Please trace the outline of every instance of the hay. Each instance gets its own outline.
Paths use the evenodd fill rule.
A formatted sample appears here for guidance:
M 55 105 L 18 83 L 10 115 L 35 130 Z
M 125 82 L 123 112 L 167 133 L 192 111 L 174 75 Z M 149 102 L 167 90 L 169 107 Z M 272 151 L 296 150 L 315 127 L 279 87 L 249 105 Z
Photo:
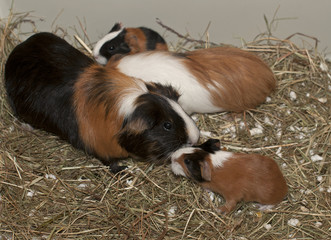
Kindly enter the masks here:
M 259 36 L 255 41 L 245 44 L 244 48 L 257 54 L 271 66 L 279 82 L 277 89 L 264 104 L 243 114 L 222 113 L 205 115 L 197 114 L 193 116 L 204 135 L 220 139 L 224 147 L 230 151 L 255 152 L 273 157 L 280 166 L 287 180 L 289 188 L 288 198 L 271 211 L 260 211 L 253 203 L 245 204 L 241 203 L 233 213 L 227 216 L 217 215 L 215 208 L 223 203 L 222 198 L 206 192 L 188 179 L 173 176 L 168 166 L 159 166 L 126 160 L 130 168 L 124 174 L 114 176 L 96 159 L 72 147 L 67 143 L 48 133 L 38 130 L 31 130 L 14 118 L 6 100 L 3 84 L 3 69 L 7 57 L 21 36 L 17 30 L 22 23 L 33 24 L 30 14 L 11 14 L 8 19 L 2 19 L 0 27 L 1 39 L 0 130 L 0 239 L 331 239 L 331 190 L 330 147 L 331 143 L 330 88 L 330 64 L 314 49 L 299 48 L 289 39 L 282 40 L 272 36 Z M 191 48 L 186 45 L 185 40 L 180 40 L 177 49 Z

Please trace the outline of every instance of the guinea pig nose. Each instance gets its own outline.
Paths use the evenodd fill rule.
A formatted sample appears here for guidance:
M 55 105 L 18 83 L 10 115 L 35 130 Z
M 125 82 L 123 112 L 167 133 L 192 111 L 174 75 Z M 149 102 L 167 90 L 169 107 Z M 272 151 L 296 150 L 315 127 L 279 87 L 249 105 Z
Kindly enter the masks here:
M 189 147 L 197 143 L 199 139 L 199 132 L 198 130 L 188 138 L 186 142 L 186 145 Z
M 189 139 L 185 145 L 184 143 L 184 147 L 189 147 L 193 145 L 194 143 L 190 140 Z

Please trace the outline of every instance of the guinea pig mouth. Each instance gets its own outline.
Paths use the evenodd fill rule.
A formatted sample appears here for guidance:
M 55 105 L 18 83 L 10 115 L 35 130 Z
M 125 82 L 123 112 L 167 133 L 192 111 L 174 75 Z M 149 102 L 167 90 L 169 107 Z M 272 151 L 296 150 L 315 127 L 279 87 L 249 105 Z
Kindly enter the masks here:
M 166 140 L 162 141 L 151 139 L 145 138 L 140 135 L 125 134 L 120 137 L 120 143 L 123 148 L 129 153 L 131 157 L 139 161 L 152 162 L 158 164 L 169 163 L 172 155 L 176 151 L 184 146 L 188 145 L 192 146 L 186 142 L 178 142 L 175 144 Z
M 144 151 L 136 152 L 132 152 L 130 153 L 130 157 L 139 161 L 148 162 L 152 162 L 158 165 L 159 165 L 170 162 L 170 158 L 172 154 L 172 151 L 170 152 L 166 150 L 158 149 L 156 146 L 155 148 L 151 147 L 152 148 L 147 149 Z
M 185 148 L 193 146 L 193 144 L 189 143 L 185 143 L 187 144 L 183 144 L 182 146 L 175 150 L 176 151 L 181 148 Z
M 174 152 L 175 152 L 182 147 L 181 146 L 170 150 L 162 151 L 156 151 L 149 154 L 151 155 L 149 155 L 144 158 L 145 157 L 140 157 L 140 159 L 147 161 L 152 162 L 158 165 L 166 164 L 171 163 L 171 158 Z
M 172 162 L 172 160 L 174 153 L 183 148 L 191 147 L 192 145 L 193 144 L 185 143 L 187 144 L 183 144 L 175 148 L 170 151 L 167 152 L 162 159 L 158 160 L 159 161 L 166 163 L 168 163 Z

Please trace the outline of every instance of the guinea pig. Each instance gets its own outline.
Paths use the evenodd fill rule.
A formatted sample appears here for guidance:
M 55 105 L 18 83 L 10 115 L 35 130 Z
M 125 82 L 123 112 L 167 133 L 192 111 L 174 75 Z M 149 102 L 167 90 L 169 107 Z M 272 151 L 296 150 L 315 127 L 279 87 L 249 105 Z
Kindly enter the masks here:
M 110 32 L 97 42 L 93 50 L 93 55 L 96 61 L 100 64 L 105 65 L 111 57 L 117 54 L 132 54 L 145 51 L 152 50 L 163 50 L 167 51 L 168 49 L 167 45 L 164 39 L 155 31 L 151 29 L 145 27 L 131 28 L 124 28 L 121 23 L 116 23 L 110 31 Z
M 175 53 L 164 51 L 150 51 L 127 56 L 109 61 L 106 67 L 116 68 L 121 72 L 127 75 L 139 78 L 147 82 L 154 82 L 166 85 L 171 85 L 179 92 L 180 96 L 178 102 L 188 114 L 194 113 L 211 113 L 225 111 L 230 111 L 239 112 L 253 108 L 264 102 L 266 98 L 276 87 L 276 80 L 272 71 L 261 59 L 251 53 L 237 48 L 227 47 L 219 47 L 215 48 L 203 49 L 181 53 Z
M 256 154 L 234 153 L 220 150 L 220 144 L 219 140 L 214 139 L 210 139 L 200 146 L 179 149 L 171 157 L 172 162 L 171 165 L 172 171 L 177 175 L 181 175 L 189 178 L 199 183 L 202 187 L 222 195 L 226 201 L 224 205 L 219 208 L 219 212 L 224 213 L 229 213 L 234 209 L 237 203 L 242 200 L 247 201 L 253 201 L 265 205 L 274 205 L 280 203 L 284 198 L 287 193 L 287 184 L 276 162 L 268 157 Z
M 143 160 L 164 161 L 169 158 L 171 153 L 183 146 L 195 144 L 199 137 L 199 131 L 194 122 L 183 110 L 177 102 L 178 94 L 174 89 L 157 84 L 146 83 L 138 79 L 127 76 L 114 69 L 106 68 L 97 64 L 91 59 L 73 47 L 64 40 L 51 33 L 37 33 L 14 48 L 7 60 L 5 67 L 5 86 L 10 104 L 18 118 L 34 127 L 54 133 L 67 140 L 74 146 L 96 156 L 105 164 L 109 165 L 114 172 L 124 169 L 118 165 L 118 160 L 129 156 Z

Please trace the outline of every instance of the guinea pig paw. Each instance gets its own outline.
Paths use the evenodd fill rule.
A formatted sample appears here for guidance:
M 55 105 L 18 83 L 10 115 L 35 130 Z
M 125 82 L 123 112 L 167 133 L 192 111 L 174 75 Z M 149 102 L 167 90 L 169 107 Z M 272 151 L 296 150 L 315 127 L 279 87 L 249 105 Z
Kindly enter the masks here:
M 229 213 L 230 212 L 228 208 L 224 205 L 216 209 L 217 213 L 220 214 L 225 215 Z
M 29 124 L 25 123 L 21 123 L 21 127 L 22 129 L 27 131 L 30 132 L 34 131 L 34 128 Z
M 228 200 L 226 200 L 225 204 L 222 206 L 218 208 L 218 213 L 227 214 L 231 212 L 235 209 L 237 202 L 236 200 L 232 199 Z
M 113 173 L 115 175 L 123 171 L 129 167 L 127 166 L 120 166 L 116 164 L 115 165 L 111 165 L 109 166 L 111 173 Z
M 257 204 L 254 205 L 259 208 L 258 209 L 258 210 L 263 211 L 267 211 L 273 209 L 273 207 L 276 205 L 266 205 L 257 203 Z

